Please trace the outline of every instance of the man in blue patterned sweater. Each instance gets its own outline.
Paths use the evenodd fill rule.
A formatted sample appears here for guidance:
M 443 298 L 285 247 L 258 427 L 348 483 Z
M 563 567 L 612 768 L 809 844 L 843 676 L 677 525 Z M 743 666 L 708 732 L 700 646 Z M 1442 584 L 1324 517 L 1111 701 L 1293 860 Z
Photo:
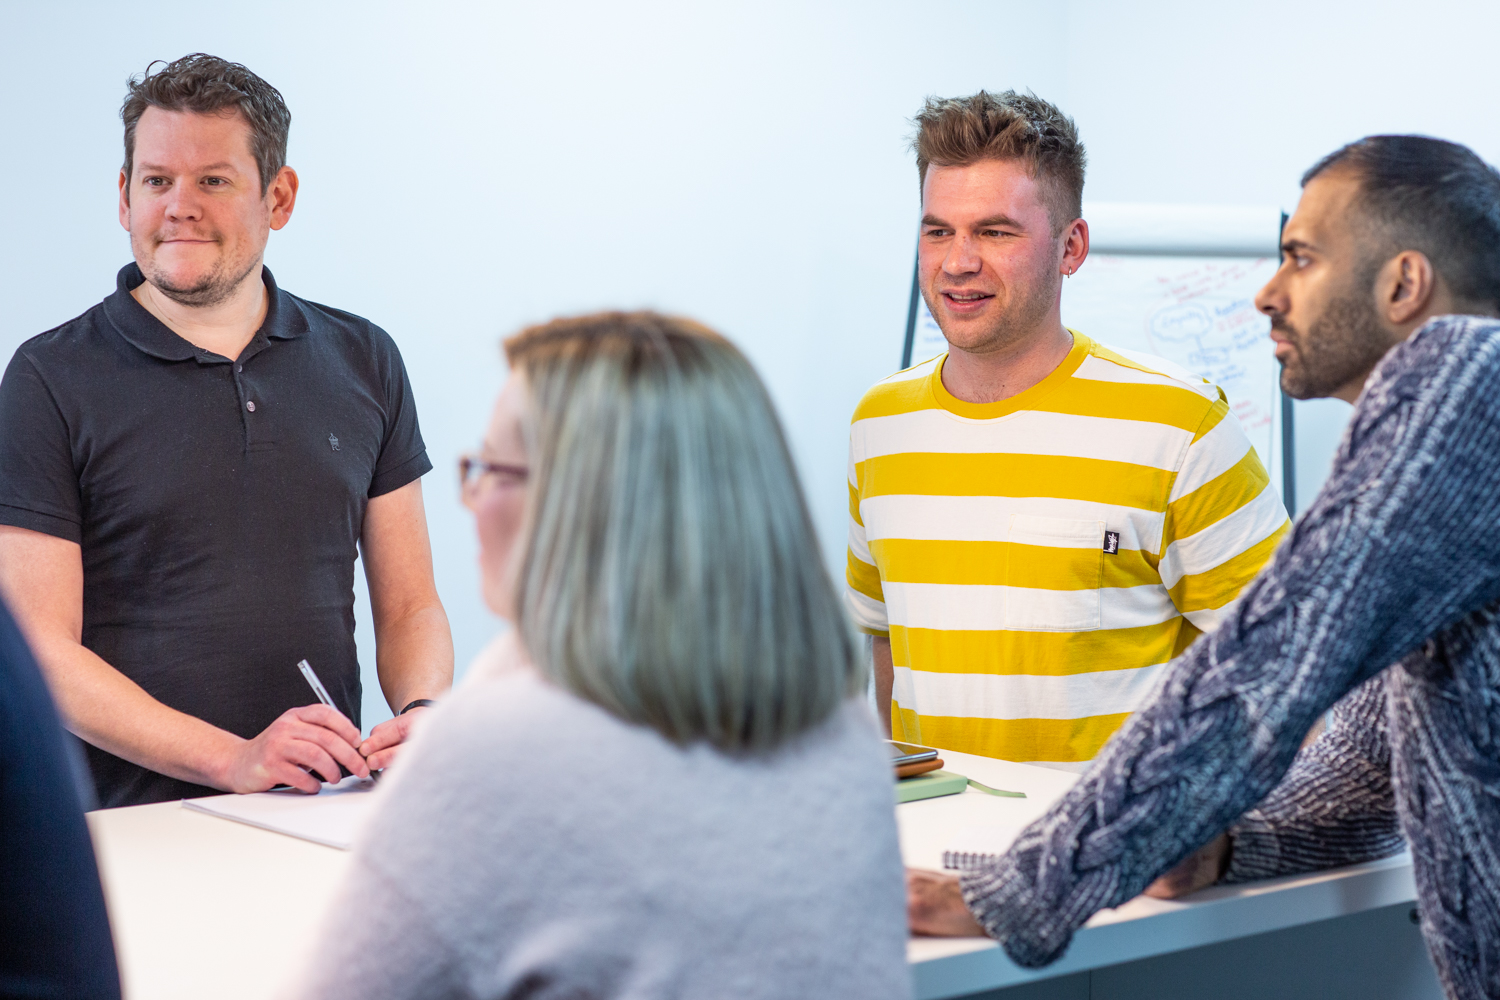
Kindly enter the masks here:
M 1409 842 L 1414 860 L 1422 928 L 1445 990 L 1452 998 L 1500 998 L 1500 321 L 1500 175 L 1465 147 L 1424 137 L 1376 135 L 1346 146 L 1315 165 L 1303 179 L 1304 194 L 1284 233 L 1282 266 L 1256 300 L 1271 318 L 1284 391 L 1297 398 L 1335 396 L 1356 404 L 1329 481 L 1267 566 L 1219 626 L 1175 661 L 1156 696 L 1113 737 L 1083 779 L 997 862 L 955 877 L 923 872 L 909 874 L 911 925 L 925 934 L 990 934 L 1020 965 L 1041 966 L 1056 959 L 1089 916 L 1148 890 L 1169 896 L 1219 880 L 1243 881 L 1384 857 Z M 1336 702 L 1329 731 L 1299 754 L 1304 733 Z

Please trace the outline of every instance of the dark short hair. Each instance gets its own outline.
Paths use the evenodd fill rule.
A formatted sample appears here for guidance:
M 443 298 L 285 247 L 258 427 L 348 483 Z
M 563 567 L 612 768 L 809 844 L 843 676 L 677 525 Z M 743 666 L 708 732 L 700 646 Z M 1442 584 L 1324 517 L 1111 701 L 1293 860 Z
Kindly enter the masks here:
M 126 190 L 132 177 L 136 127 L 148 106 L 170 111 L 212 114 L 232 109 L 240 113 L 251 129 L 251 150 L 259 170 L 262 195 L 284 166 L 291 116 L 279 91 L 244 66 L 204 53 L 193 53 L 166 64 L 162 59 L 152 62 L 140 78 L 131 77 L 121 114 L 124 125 Z
M 1375 249 L 1390 256 L 1407 249 L 1423 252 L 1460 301 L 1500 308 L 1500 174 L 1465 145 L 1419 135 L 1378 135 L 1362 138 L 1320 159 L 1302 178 L 1303 185 L 1329 170 L 1349 170 L 1359 179 L 1358 208 L 1374 226 L 1379 244 Z
M 966 166 L 980 161 L 1019 159 L 1027 162 L 1031 174 L 1042 185 L 1054 234 L 1060 232 L 1064 224 L 1080 217 L 1087 156 L 1074 122 L 1052 104 L 1030 93 L 1020 95 L 1012 89 L 996 95 L 982 91 L 965 98 L 929 98 L 914 120 L 917 130 L 911 144 L 916 154 L 920 183 L 924 183 L 929 165 Z

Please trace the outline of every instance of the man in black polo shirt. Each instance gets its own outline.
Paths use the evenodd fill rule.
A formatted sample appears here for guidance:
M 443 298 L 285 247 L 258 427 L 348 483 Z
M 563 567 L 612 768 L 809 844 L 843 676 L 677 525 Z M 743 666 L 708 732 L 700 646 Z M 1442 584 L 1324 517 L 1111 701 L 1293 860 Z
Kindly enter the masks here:
M 0 584 L 38 657 L 69 728 L 84 739 L 102 805 L 113 806 L 289 784 L 311 792 L 344 768 L 361 776 L 390 762 L 416 713 L 407 711 L 359 738 L 361 688 L 353 634 L 353 563 L 362 551 L 370 592 L 381 687 L 394 711 L 436 697 L 451 684 L 453 655 L 448 624 L 435 590 L 419 477 L 430 469 L 403 363 L 389 335 L 360 317 L 298 298 L 280 289 L 261 262 L 270 231 L 287 224 L 299 181 L 284 160 L 290 116 L 278 92 L 244 67 L 196 53 L 132 82 L 124 108 L 126 162 L 120 176 L 120 220 L 130 234 L 135 262 L 120 270 L 115 293 L 81 316 L 20 346 L 0 383 Z M 307 659 L 338 710 L 318 704 L 296 664 Z

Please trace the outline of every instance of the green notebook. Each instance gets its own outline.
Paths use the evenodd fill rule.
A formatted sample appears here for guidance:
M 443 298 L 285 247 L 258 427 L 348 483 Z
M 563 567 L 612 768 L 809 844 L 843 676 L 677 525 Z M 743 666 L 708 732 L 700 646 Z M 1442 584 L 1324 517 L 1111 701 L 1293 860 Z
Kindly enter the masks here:
M 967 780 L 964 776 L 941 770 L 935 770 L 917 776 L 896 780 L 896 801 L 902 803 L 959 793 L 967 787 Z

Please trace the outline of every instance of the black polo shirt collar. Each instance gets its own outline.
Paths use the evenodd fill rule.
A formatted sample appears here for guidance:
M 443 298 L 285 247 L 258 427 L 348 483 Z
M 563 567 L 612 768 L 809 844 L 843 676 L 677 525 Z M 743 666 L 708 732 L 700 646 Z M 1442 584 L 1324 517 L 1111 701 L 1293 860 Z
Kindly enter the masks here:
M 104 311 L 111 324 L 124 339 L 142 352 L 165 361 L 197 360 L 201 363 L 227 363 L 229 359 L 198 348 L 174 332 L 144 308 L 130 293 L 145 280 L 138 265 L 132 262 L 121 269 L 117 276 L 117 290 L 103 301 Z M 309 330 L 307 317 L 290 296 L 280 290 L 269 268 L 262 266 L 262 277 L 268 293 L 268 310 L 262 325 L 239 359 L 243 362 L 269 345 L 269 339 L 285 340 L 297 338 Z

